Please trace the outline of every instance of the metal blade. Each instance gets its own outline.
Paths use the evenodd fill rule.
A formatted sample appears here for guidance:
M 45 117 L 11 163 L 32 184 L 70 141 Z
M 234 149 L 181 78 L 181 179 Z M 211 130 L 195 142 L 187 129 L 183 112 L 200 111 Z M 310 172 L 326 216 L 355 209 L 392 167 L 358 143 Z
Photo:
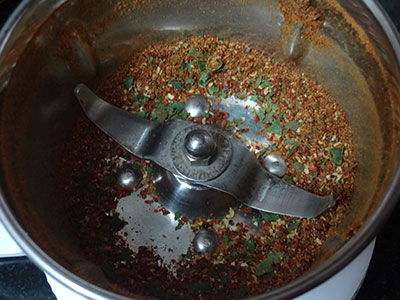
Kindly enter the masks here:
M 259 195 L 246 199 L 245 204 L 251 207 L 264 211 L 298 217 L 302 217 L 311 218 L 319 215 L 335 205 L 336 201 L 332 195 L 326 196 L 319 196 L 308 192 L 293 185 L 289 184 L 270 174 L 260 174 L 257 175 L 260 177 L 260 181 L 264 181 L 263 186 L 258 191 Z
M 106 134 L 130 152 L 143 159 L 149 146 L 154 140 L 153 136 L 156 134 L 159 124 L 136 116 L 135 115 L 108 103 L 100 98 L 95 94 L 84 84 L 78 84 L 75 89 L 75 94 L 79 101 L 83 110 L 89 119 Z
M 321 196 L 313 194 L 286 182 L 275 176 L 267 172 L 258 161 L 239 141 L 232 139 L 233 153 L 232 161 L 226 171 L 218 177 L 209 182 L 205 182 L 204 185 L 229 193 L 243 203 L 253 208 L 263 211 L 292 216 L 306 218 L 316 217 L 335 205 L 337 200 L 331 195 L 327 196 Z
M 191 122 L 180 120 L 174 120 L 163 123 L 158 123 L 137 117 L 133 114 L 118 108 L 97 97 L 89 88 L 81 84 L 76 87 L 75 92 L 85 113 L 91 121 L 109 136 L 131 153 L 140 158 L 151 160 L 172 173 L 175 177 L 183 179 L 190 184 L 206 186 L 229 194 L 245 204 L 259 210 L 292 216 L 309 218 L 317 216 L 336 204 L 336 201 L 333 196 L 319 196 L 308 192 L 285 182 L 266 171 L 251 152 L 246 149 L 243 144 L 230 136 L 225 132 L 209 125 L 195 125 Z M 183 142 L 186 135 L 200 128 L 218 136 L 218 150 L 215 158 L 210 161 L 208 165 L 192 163 L 186 156 Z

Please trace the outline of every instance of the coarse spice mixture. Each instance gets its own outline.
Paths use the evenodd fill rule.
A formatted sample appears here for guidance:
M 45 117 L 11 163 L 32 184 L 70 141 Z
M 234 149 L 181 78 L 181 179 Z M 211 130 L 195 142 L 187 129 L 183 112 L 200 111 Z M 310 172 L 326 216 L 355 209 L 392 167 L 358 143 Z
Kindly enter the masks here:
M 178 212 L 173 212 L 180 225 L 189 224 L 194 232 L 204 228 L 211 228 L 219 234 L 221 243 L 214 254 L 199 254 L 191 248 L 177 261 L 173 261 L 175 271 L 163 264 L 156 248 L 140 247 L 136 254 L 128 247 L 123 235 L 116 233 L 128 224 L 115 211 L 119 199 L 139 190 L 143 198 L 154 193 L 151 177 L 153 169 L 149 162 L 137 159 L 106 136 L 84 117 L 78 121 L 65 148 L 63 159 L 64 186 L 68 211 L 88 259 L 101 267 L 108 279 L 130 292 L 162 299 L 232 299 L 259 294 L 285 284 L 307 271 L 319 253 L 321 246 L 341 221 L 351 200 L 356 164 L 354 158 L 351 131 L 345 115 L 332 97 L 316 82 L 265 55 L 244 42 L 212 36 L 194 36 L 181 40 L 167 41 L 152 45 L 133 55 L 127 63 L 100 83 L 96 92 L 108 102 L 145 118 L 160 122 L 179 118 L 202 124 L 212 124 L 231 132 L 253 152 L 261 162 L 268 153 L 278 153 L 285 158 L 288 168 L 284 180 L 319 195 L 333 194 L 337 199 L 337 205 L 322 216 L 311 219 L 303 219 L 258 212 L 246 207 L 232 210 L 224 217 L 206 219 L 200 216 L 193 220 L 188 220 Z M 232 95 L 239 101 L 252 100 L 256 106 L 243 108 L 252 111 L 253 121 L 261 125 L 258 135 L 271 143 L 244 140 L 241 135 L 249 128 L 243 128 L 241 119 L 231 119 L 228 110 L 216 110 L 212 105 Z M 125 162 L 141 173 L 141 181 L 134 190 L 121 190 L 116 183 L 116 171 Z M 202 94 L 210 98 L 210 111 L 198 118 L 192 118 L 185 110 L 185 101 L 194 94 Z M 249 224 L 231 220 L 236 213 L 253 215 Z M 161 205 L 154 213 L 170 214 Z

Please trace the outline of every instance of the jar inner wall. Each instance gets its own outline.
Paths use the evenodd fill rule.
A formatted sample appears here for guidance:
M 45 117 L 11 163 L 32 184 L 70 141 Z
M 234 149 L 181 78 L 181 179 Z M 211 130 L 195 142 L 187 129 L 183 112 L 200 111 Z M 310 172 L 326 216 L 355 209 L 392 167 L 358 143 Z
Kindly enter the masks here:
M 60 164 L 65 142 L 78 118 L 82 113 L 73 93 L 75 85 L 82 82 L 94 87 L 111 72 L 126 62 L 132 54 L 160 41 L 185 38 L 194 35 L 210 34 L 243 41 L 286 64 L 320 83 L 336 100 L 347 115 L 353 134 L 357 164 L 354 194 L 349 212 L 338 229 L 323 246 L 320 257 L 314 263 L 314 269 L 337 251 L 371 217 L 390 187 L 398 167 L 398 143 L 399 105 L 396 101 L 399 95 L 398 68 L 392 47 L 372 15 L 362 3 L 354 0 L 339 4 L 317 0 L 315 4 L 322 13 L 323 23 L 320 30 L 331 46 L 325 47 L 304 38 L 297 42 L 293 51 L 294 28 L 284 30 L 285 19 L 280 10 L 278 1 L 222 1 L 217 2 L 173 1 L 145 1 L 139 5 L 133 5 L 128 1 L 121 1 L 116 4 L 106 1 L 77 1 L 64 3 L 54 11 L 61 3 L 54 1 L 49 6 L 33 1 L 31 5 L 32 14 L 26 14 L 18 22 L 0 56 L 2 86 L 6 86 L 1 95 L 1 126 L 2 188 L 8 205 L 19 222 L 35 243 L 57 262 L 84 279 L 109 290 L 109 284 L 98 267 L 88 262 L 82 252 L 67 215 L 62 198 Z

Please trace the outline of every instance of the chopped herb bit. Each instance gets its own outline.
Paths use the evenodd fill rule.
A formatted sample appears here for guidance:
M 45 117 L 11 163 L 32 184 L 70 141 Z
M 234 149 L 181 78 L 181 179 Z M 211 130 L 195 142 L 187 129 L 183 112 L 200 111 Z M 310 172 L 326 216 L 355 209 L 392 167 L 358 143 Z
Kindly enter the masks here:
M 295 132 L 297 131 L 300 126 L 300 123 L 296 121 L 290 121 L 289 123 L 285 124 L 285 129 L 289 129 Z
M 240 99 L 243 99 L 247 98 L 247 93 L 244 92 L 240 92 L 235 95 Z
M 230 253 L 231 256 L 236 257 L 239 255 L 237 251 L 233 250 L 231 250 Z
M 227 123 L 224 129 L 229 132 L 231 132 L 235 129 L 235 125 L 232 123 Z
M 193 86 L 193 85 L 195 82 L 195 81 L 192 77 L 188 77 L 190 78 L 187 78 L 185 84 L 186 82 L 186 86 L 187 88 Z
M 251 95 L 250 99 L 253 101 L 258 102 L 256 101 L 261 101 L 262 99 L 262 97 L 256 94 L 252 95 Z
M 273 122 L 273 118 L 274 114 L 272 113 L 270 109 L 262 107 L 261 107 L 257 110 L 257 114 L 260 119 L 260 121 L 264 124 L 269 124 Z
M 304 165 L 298 162 L 295 162 L 293 165 L 293 167 L 296 171 L 297 173 L 301 173 L 303 172 L 305 168 Z
M 199 60 L 198 62 L 197 60 L 197 64 L 200 71 L 205 71 L 206 69 L 206 63 L 203 61 Z
M 152 62 L 153 61 L 153 57 L 151 56 L 150 55 L 149 61 Z
M 294 138 L 289 138 L 291 139 L 286 139 L 285 142 L 288 147 L 288 156 L 292 155 L 295 151 L 296 153 L 297 147 L 298 147 L 302 144 Z
M 313 179 L 317 177 L 318 176 L 318 172 L 316 171 L 311 173 L 310 173 L 308 177 L 310 178 L 308 179 Z
M 262 220 L 262 219 L 254 217 L 252 219 L 252 224 L 256 226 L 257 227 L 261 224 Z
M 263 76 L 261 75 L 259 75 L 256 80 L 255 86 L 258 87 L 260 86 L 262 81 L 263 81 Z
M 229 247 L 232 247 L 236 245 L 238 243 L 235 241 L 230 241 L 228 244 Z
M 206 72 L 202 71 L 200 74 L 201 76 L 201 80 L 199 82 L 200 86 L 205 87 L 208 83 L 208 74 Z
M 182 216 L 182 214 L 178 211 L 177 211 L 174 216 L 174 220 L 177 220 L 181 218 Z
M 273 121 L 271 126 L 265 129 L 267 133 L 272 133 L 281 136 L 282 134 L 282 129 L 281 124 L 279 120 L 274 120 L 276 121 Z
M 271 144 L 271 152 L 275 152 L 279 149 L 278 148 L 277 146 L 273 144 L 272 146 Z
M 174 80 L 172 81 L 171 82 L 172 86 L 173 84 L 174 89 L 181 90 L 185 89 L 184 88 L 184 85 L 182 81 L 181 80 L 177 81 L 178 80 Z
M 281 82 L 281 85 L 283 93 L 286 95 L 287 91 L 286 88 L 286 84 L 283 82 Z
M 272 213 L 261 211 L 260 210 L 261 215 L 263 218 L 265 222 L 272 222 L 277 220 L 281 217 L 277 214 Z
M 203 115 L 203 118 L 207 118 L 206 119 L 210 117 L 210 113 L 208 112 L 204 113 L 203 113 L 202 117 Z
M 272 104 L 272 111 L 275 112 L 279 111 L 280 108 L 279 105 L 276 104 Z
M 273 267 L 272 264 L 274 264 L 279 263 L 283 254 L 281 252 L 273 251 L 269 253 L 268 257 L 260 262 L 256 267 L 255 274 L 256 276 L 260 276 L 273 271 Z
M 294 138 L 290 138 L 292 139 L 288 139 L 284 142 L 289 146 L 294 147 L 297 147 L 301 145 L 301 143 Z
M 210 86 L 212 87 L 208 87 L 208 91 L 210 95 L 213 95 L 218 93 L 219 92 L 219 88 L 215 86 Z
M 170 106 L 178 113 L 179 113 L 185 109 L 185 103 L 181 102 L 175 102 Z
M 338 148 L 334 147 L 335 148 L 330 148 L 330 151 L 332 155 L 332 158 L 335 164 L 340 165 L 343 163 L 343 159 L 342 154 L 343 154 L 343 150 L 342 148 Z
M 183 111 L 183 112 L 179 114 L 179 115 L 182 120 L 186 120 L 190 117 L 190 113 L 186 112 L 187 111 Z
M 131 165 L 134 170 L 139 170 L 140 168 L 140 164 L 136 162 Z
M 192 253 L 190 249 L 189 248 L 185 256 L 187 259 L 191 259 L 192 257 Z
M 273 84 L 269 81 L 271 80 L 265 79 L 266 78 L 262 75 L 259 75 L 256 80 L 255 86 L 256 88 L 259 87 L 271 87 L 272 85 Z
M 268 87 L 272 87 L 272 82 L 271 84 L 270 80 L 266 79 L 266 81 L 265 79 L 263 83 L 264 85 L 264 86 Z
M 288 175 L 284 175 L 283 178 L 286 182 L 293 184 L 294 184 L 293 178 Z
M 190 49 L 188 54 L 190 55 L 188 56 L 194 57 L 194 58 L 198 56 L 199 52 L 199 51 L 196 50 L 192 48 Z
M 253 261 L 254 260 L 250 257 L 247 257 L 243 260 L 247 263 L 249 263 Z
M 230 235 L 224 234 L 223 237 L 224 241 L 227 243 L 231 241 L 230 237 L 228 236 Z
M 157 103 L 156 107 L 153 110 L 151 115 L 153 120 L 157 121 L 162 122 L 166 120 L 170 112 L 170 108 L 164 103 Z
M 291 232 L 295 230 L 299 227 L 299 222 L 295 219 L 290 219 L 290 220 L 287 225 L 287 228 L 289 232 Z
M 126 80 L 124 84 L 124 86 L 127 90 L 128 89 L 132 86 L 134 82 L 134 78 L 131 76 L 129 76 Z
M 133 103 L 132 107 L 144 107 L 146 104 L 150 99 L 150 98 L 142 94 L 135 94 L 137 95 L 132 95 L 130 98 Z
M 221 95 L 221 97 L 226 98 L 227 96 L 226 92 L 222 92 Z
M 252 238 L 251 237 L 247 243 L 247 246 L 250 253 L 254 253 L 256 245 L 255 240 Z
M 186 70 L 190 73 L 192 69 L 193 65 L 193 60 L 192 60 L 188 63 L 183 62 L 182 61 L 181 66 L 184 70 Z
M 145 111 L 140 111 L 136 113 L 136 116 L 143 118 L 148 118 L 149 114 L 150 116 L 149 112 Z
M 183 224 L 182 223 L 178 223 L 176 227 L 175 228 L 176 231 L 181 229 L 183 226 Z

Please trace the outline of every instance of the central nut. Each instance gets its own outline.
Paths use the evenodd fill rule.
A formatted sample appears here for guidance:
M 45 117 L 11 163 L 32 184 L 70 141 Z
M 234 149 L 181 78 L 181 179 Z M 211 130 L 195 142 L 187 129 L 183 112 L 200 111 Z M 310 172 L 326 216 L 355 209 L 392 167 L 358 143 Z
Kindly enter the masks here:
M 188 133 L 185 138 L 184 143 L 184 147 L 186 151 L 188 159 L 194 164 L 209 164 L 210 160 L 212 156 L 215 152 L 217 147 L 214 139 L 212 135 L 207 131 L 203 129 L 197 129 Z
M 232 146 L 228 136 L 221 130 L 209 125 L 200 125 L 196 124 L 185 128 L 177 133 L 171 145 L 170 152 L 170 156 L 174 167 L 179 174 L 184 178 L 193 181 L 207 181 L 215 178 L 221 174 L 229 166 L 233 152 Z

